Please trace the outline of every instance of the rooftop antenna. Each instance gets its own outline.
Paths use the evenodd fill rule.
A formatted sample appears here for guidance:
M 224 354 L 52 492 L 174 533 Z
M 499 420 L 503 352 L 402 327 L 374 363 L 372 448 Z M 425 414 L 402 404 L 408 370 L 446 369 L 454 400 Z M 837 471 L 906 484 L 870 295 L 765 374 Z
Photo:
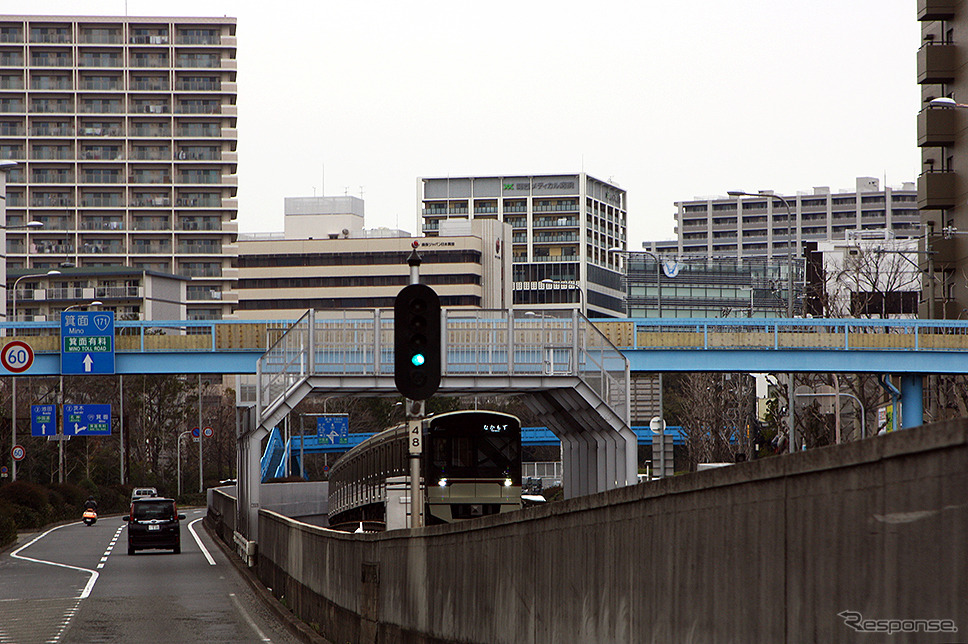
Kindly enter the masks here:
M 364 198 L 364 187 L 362 186 L 360 186 L 360 199 L 363 200 Z

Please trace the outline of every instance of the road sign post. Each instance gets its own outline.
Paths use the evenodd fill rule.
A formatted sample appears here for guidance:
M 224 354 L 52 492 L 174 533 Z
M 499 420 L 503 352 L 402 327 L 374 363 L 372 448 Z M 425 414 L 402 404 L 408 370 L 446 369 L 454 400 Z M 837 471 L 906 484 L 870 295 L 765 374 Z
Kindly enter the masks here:
M 74 375 L 115 374 L 114 312 L 104 312 L 86 312 L 66 311 L 61 313 L 61 373 Z
M 31 405 L 31 435 L 37 437 L 50 437 L 57 434 L 56 411 L 56 405 L 50 404 L 45 405 Z
M 30 345 L 17 339 L 6 344 L 0 351 L 0 364 L 8 371 L 19 374 L 25 371 L 32 365 L 34 358 L 34 354 Z
M 106 436 L 111 434 L 111 404 L 89 404 L 87 405 L 63 405 L 63 435 L 68 436 Z
M 317 435 L 321 443 L 334 445 L 343 444 L 348 444 L 348 429 L 349 421 L 347 413 L 317 416 Z

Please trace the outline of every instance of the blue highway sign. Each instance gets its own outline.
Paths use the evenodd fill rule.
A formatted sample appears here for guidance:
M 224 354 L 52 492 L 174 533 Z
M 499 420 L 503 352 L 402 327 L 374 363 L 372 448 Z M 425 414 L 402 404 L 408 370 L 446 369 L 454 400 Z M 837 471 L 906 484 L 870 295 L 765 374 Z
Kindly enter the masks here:
M 105 436 L 111 434 L 111 404 L 89 404 L 87 405 L 63 405 L 63 412 L 64 424 L 63 433 L 67 436 Z
M 43 436 L 51 436 L 56 435 L 57 431 L 56 418 L 56 406 L 52 404 L 47 405 L 31 405 L 31 435 L 36 437 Z
M 324 444 L 348 444 L 348 415 L 344 414 L 335 414 L 333 415 L 326 415 L 317 417 L 317 434 L 320 438 L 320 442 Z
M 61 313 L 61 373 L 77 375 L 90 374 L 115 374 L 114 312 L 87 312 L 67 311 Z

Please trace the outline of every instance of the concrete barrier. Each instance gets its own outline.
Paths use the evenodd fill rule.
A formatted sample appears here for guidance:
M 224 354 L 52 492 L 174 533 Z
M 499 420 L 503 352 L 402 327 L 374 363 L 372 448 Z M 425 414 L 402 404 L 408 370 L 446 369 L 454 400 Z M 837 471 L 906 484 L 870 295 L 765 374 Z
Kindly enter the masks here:
M 837 642 L 876 641 L 857 628 L 920 628 L 915 634 L 893 633 L 891 642 L 940 642 L 962 640 L 968 626 L 968 547 L 968 422 L 958 422 L 909 430 L 856 442 L 643 484 L 466 523 L 376 534 L 343 534 L 307 525 L 263 509 L 259 521 L 258 575 L 269 588 L 332 642 L 536 642 Z

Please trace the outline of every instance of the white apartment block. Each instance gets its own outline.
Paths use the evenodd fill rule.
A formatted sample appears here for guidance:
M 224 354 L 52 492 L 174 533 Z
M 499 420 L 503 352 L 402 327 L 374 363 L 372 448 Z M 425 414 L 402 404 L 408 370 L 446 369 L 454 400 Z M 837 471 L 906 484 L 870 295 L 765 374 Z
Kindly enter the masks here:
M 578 308 L 590 317 L 625 317 L 625 312 L 620 253 L 612 250 L 627 248 L 627 192 L 613 184 L 580 173 L 561 175 L 531 175 L 423 178 L 417 180 L 423 231 L 428 236 L 438 235 L 445 223 L 454 220 L 501 220 L 512 227 L 512 272 L 514 305 L 522 307 Z
M 252 320 L 296 320 L 309 309 L 337 314 L 347 309 L 392 309 L 396 294 L 411 281 L 408 261 L 415 241 L 418 245 L 420 281 L 437 291 L 443 308 L 509 309 L 512 296 L 510 282 L 506 277 L 511 274 L 510 227 L 497 221 L 466 222 L 444 226 L 440 236 L 415 238 L 402 231 L 383 229 L 363 229 L 363 201 L 354 197 L 286 198 L 285 233 L 240 234 L 238 262 L 239 268 L 237 318 Z
M 844 239 L 848 231 L 888 230 L 896 238 L 917 237 L 920 229 L 916 187 L 914 183 L 904 183 L 901 188 L 881 187 L 878 178 L 862 177 L 857 179 L 855 191 L 833 193 L 826 186 L 793 195 L 782 195 L 788 204 L 793 219 L 790 225 L 787 220 L 787 207 L 779 197 L 757 196 L 697 198 L 689 201 L 676 202 L 677 248 L 673 249 L 674 244 L 661 243 L 654 247 L 644 243 L 645 248 L 657 248 L 664 254 L 740 257 L 764 257 L 782 258 L 803 256 L 803 242 Z
M 55 269 L 59 274 L 49 275 L 32 271 L 12 270 L 7 273 L 8 286 L 12 287 L 19 280 L 16 301 L 11 287 L 7 297 L 7 308 L 9 321 L 59 321 L 61 312 L 70 307 L 114 311 L 117 320 L 184 320 L 186 312 L 186 287 L 188 278 L 131 267 L 93 267 L 65 268 Z
M 188 18 L 29 16 L 0 16 L 0 158 L 20 162 L 7 176 L 6 226 L 6 263 L 9 269 L 39 271 L 62 267 L 131 267 L 186 277 L 187 319 L 216 319 L 229 315 L 234 307 L 237 251 L 236 26 L 234 18 Z M 14 229 L 34 220 L 44 223 L 42 229 Z

